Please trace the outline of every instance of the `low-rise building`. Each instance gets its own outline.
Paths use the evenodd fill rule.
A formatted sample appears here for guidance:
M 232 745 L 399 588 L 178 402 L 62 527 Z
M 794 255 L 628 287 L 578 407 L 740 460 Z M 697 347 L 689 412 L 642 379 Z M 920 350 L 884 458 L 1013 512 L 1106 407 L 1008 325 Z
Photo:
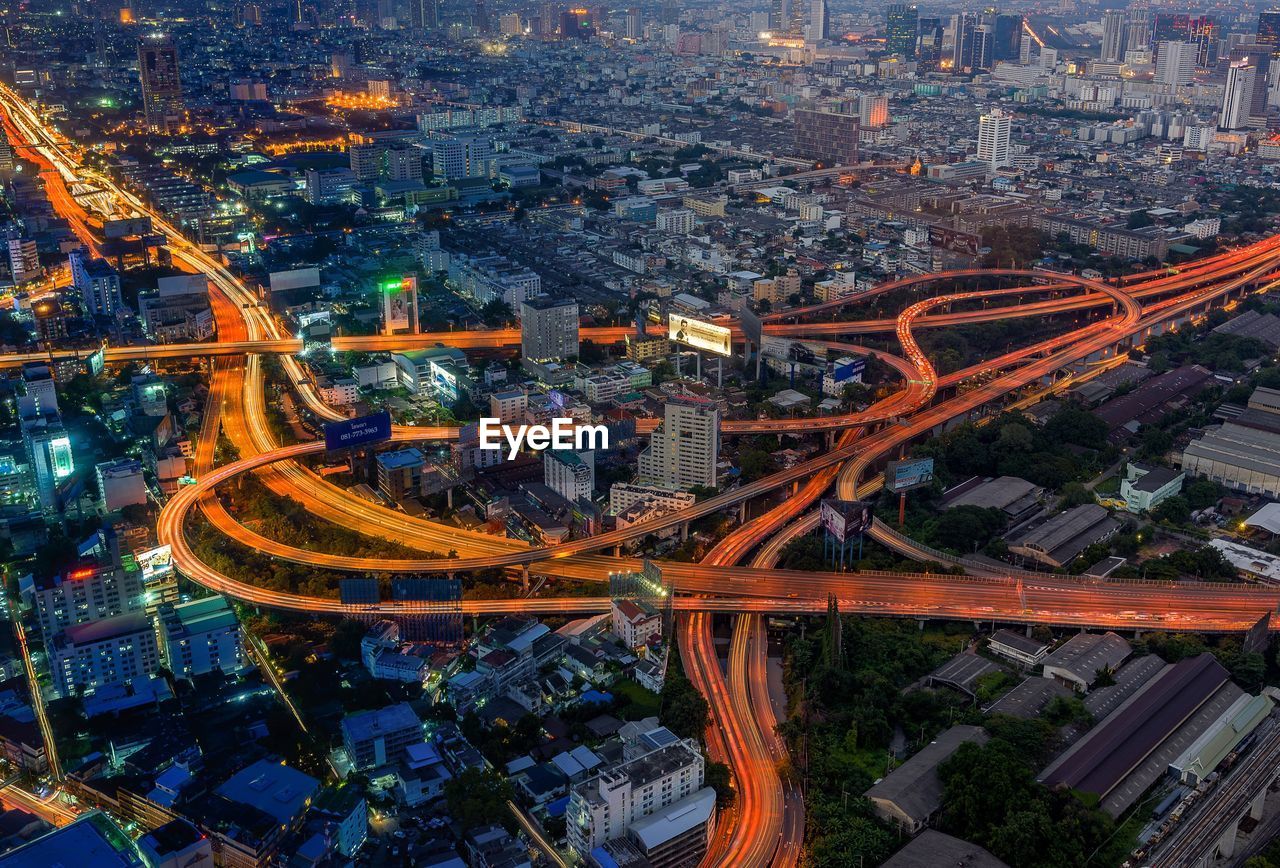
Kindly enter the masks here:
M 981 727 L 964 725 L 952 726 L 865 792 L 865 796 L 870 799 L 877 816 L 913 835 L 924 828 L 940 809 L 942 804 L 942 785 L 937 768 L 963 744 L 969 742 L 984 744 L 989 738 Z
M 1053 678 L 1080 693 L 1086 693 L 1102 671 L 1115 671 L 1133 652 L 1128 642 L 1112 631 L 1101 634 L 1081 633 L 1073 636 L 1042 660 L 1044 678 Z
M 1151 511 L 1161 503 L 1178 494 L 1181 490 L 1184 479 L 1184 474 L 1173 469 L 1161 467 L 1149 467 L 1133 463 L 1127 465 L 1125 478 L 1121 483 L 1120 493 L 1125 502 L 1127 511 L 1135 513 Z
M 1111 516 L 1105 508 L 1096 504 L 1082 504 L 1052 517 L 1023 535 L 1010 546 L 1010 551 L 1054 567 L 1063 567 L 1070 563 L 1090 546 L 1107 540 L 1120 529 L 1120 522 Z
M 1040 664 L 1049 651 L 1049 643 L 1003 628 L 995 631 L 988 641 L 988 649 L 993 653 L 1029 669 Z

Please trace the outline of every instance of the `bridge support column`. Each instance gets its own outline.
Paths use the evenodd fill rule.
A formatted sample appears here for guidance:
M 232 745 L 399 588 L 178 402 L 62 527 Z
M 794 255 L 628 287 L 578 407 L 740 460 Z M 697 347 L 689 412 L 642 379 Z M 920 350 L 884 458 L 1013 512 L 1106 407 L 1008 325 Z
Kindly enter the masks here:
M 686 521 L 680 525 L 681 542 L 687 541 L 689 532 L 689 522 Z
M 1237 835 L 1238 834 L 1237 823 L 1232 823 L 1218 842 L 1217 846 L 1217 850 L 1221 857 L 1225 859 L 1230 859 L 1234 854 Z
M 1265 800 L 1267 792 L 1266 788 L 1259 792 L 1250 804 L 1249 815 L 1254 821 L 1263 819 L 1265 809 Z
M 622 547 L 620 543 L 614 547 L 614 553 L 613 551 L 615 557 L 621 557 L 622 553 Z
M 523 564 L 521 568 L 521 578 L 522 590 L 527 593 L 529 589 L 529 568 L 528 564 Z
M 449 509 L 453 509 L 453 487 L 449 487 L 446 491 L 447 505 Z

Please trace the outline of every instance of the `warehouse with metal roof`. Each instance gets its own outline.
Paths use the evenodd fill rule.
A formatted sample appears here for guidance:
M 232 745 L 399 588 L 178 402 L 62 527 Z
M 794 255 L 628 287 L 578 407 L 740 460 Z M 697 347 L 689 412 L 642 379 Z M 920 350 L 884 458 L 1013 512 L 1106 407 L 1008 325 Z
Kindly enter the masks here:
M 912 834 L 925 826 L 942 806 L 942 785 L 937 768 L 967 741 L 983 745 L 989 737 L 980 726 L 958 725 L 948 729 L 897 768 L 866 791 L 864 795 L 872 801 L 876 814 L 886 821 L 901 827 Z
M 1195 786 L 1219 765 L 1270 713 L 1273 706 L 1272 700 L 1265 695 L 1253 696 L 1246 694 L 1241 696 L 1189 747 L 1169 766 L 1169 772 L 1182 783 Z
M 1104 541 L 1114 535 L 1120 527 L 1120 522 L 1110 516 L 1107 510 L 1100 505 L 1091 503 L 1080 505 L 1052 517 L 1009 545 L 1012 552 L 1055 567 L 1067 566 L 1089 546 Z
M 1099 795 L 1101 807 L 1114 818 L 1127 810 L 1167 769 L 1168 765 L 1206 731 L 1244 692 L 1228 680 L 1228 673 L 1209 652 L 1165 668 L 1038 775 L 1040 781 L 1051 787 L 1061 786 Z

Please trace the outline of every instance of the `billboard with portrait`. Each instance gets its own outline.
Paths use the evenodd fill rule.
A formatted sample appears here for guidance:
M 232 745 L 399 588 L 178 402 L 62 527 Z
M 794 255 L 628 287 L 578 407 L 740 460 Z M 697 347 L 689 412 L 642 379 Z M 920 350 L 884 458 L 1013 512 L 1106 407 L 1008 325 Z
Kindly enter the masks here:
M 841 543 L 860 537 L 869 531 L 874 521 L 874 516 L 871 504 L 867 502 L 832 499 L 825 499 L 821 502 L 820 515 L 820 522 L 824 530 Z
M 668 319 L 668 336 L 670 340 L 689 347 L 727 357 L 732 354 L 731 343 L 732 332 L 729 328 L 683 315 L 672 313 Z

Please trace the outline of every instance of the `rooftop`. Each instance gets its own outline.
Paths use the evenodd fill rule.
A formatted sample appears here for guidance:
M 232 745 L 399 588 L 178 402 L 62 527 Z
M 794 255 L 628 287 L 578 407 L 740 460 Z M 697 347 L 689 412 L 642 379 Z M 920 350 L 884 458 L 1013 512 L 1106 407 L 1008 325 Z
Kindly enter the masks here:
M 131 613 L 65 627 L 63 634 L 67 642 L 77 645 L 82 645 L 105 641 L 129 634 L 151 629 L 151 620 L 143 613 Z
M 96 868 L 143 868 L 144 862 L 134 849 L 127 835 L 104 814 L 94 811 L 61 828 L 44 835 L 0 856 L 0 868 L 57 868 L 61 866 L 92 866 Z
M 989 738 L 981 726 L 957 725 L 941 733 L 931 742 L 897 768 L 866 791 L 865 797 L 892 803 L 905 814 L 919 822 L 925 822 L 940 806 L 942 797 L 942 785 L 937 772 L 938 767 L 966 742 L 985 743 Z
M 415 728 L 421 729 L 421 722 L 408 702 L 377 709 L 358 712 L 345 716 L 341 723 L 342 730 L 354 742 L 365 741 L 388 733 L 399 732 Z
M 932 829 L 926 829 L 890 858 L 882 864 L 882 868 L 959 868 L 1007 868 L 1006 864 L 981 847 L 977 845 Z
M 216 790 L 218 794 L 230 800 L 256 808 L 275 819 L 281 825 L 289 824 L 303 812 L 320 787 L 320 782 L 311 776 L 283 764 L 264 759 L 249 766 L 234 775 Z
M 693 829 L 706 824 L 715 811 L 716 793 L 711 787 L 704 787 L 690 795 L 632 824 L 629 832 L 648 852 Z

